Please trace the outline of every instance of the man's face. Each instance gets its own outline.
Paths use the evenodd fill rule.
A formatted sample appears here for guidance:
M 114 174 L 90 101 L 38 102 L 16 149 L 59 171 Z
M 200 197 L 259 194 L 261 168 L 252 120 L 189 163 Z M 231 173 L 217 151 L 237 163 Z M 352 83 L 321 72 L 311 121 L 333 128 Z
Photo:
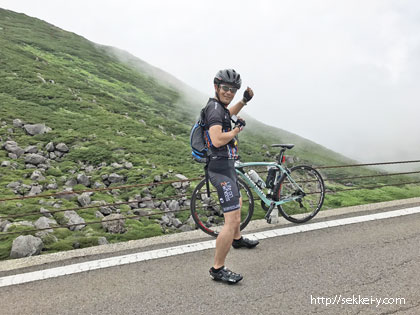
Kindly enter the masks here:
M 229 105 L 233 99 L 236 93 L 236 89 L 232 86 L 228 84 L 220 84 L 219 86 L 215 85 L 216 93 L 218 93 L 219 98 L 222 103 L 226 105 Z

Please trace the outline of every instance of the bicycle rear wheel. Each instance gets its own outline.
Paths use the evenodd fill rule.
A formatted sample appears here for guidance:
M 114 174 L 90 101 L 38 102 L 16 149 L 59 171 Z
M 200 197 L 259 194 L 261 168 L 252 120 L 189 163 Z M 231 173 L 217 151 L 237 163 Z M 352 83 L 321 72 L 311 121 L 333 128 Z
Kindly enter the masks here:
M 325 188 L 323 180 L 318 171 L 308 166 L 297 166 L 290 169 L 289 177 L 287 174 L 283 174 L 276 186 L 274 192 L 276 197 L 280 200 L 297 197 L 297 199 L 290 201 L 278 206 L 279 211 L 285 219 L 295 223 L 301 223 L 306 222 L 315 216 L 321 208 L 324 200 L 325 192 Z
M 199 228 L 206 233 L 212 236 L 217 237 L 224 224 L 224 217 L 222 208 L 220 206 L 217 192 L 214 187 L 210 184 L 210 197 L 207 196 L 207 192 L 205 179 L 203 179 L 197 186 L 194 191 L 191 200 L 191 204 L 190 208 L 193 219 L 198 227 Z M 241 218 L 240 230 L 244 229 L 250 221 L 253 214 L 254 206 L 254 201 L 253 196 L 249 188 L 242 179 L 238 178 L 239 188 L 242 197 Z

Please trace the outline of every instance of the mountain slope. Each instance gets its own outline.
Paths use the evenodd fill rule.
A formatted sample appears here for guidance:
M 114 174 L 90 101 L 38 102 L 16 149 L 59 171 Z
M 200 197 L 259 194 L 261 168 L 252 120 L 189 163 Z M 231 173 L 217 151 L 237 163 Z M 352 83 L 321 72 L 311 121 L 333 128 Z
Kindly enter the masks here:
M 60 29 L 43 21 L 0 8 L 0 164 L 0 199 L 33 194 L 52 193 L 66 189 L 81 190 L 88 188 L 101 188 L 129 184 L 149 183 L 175 179 L 175 174 L 182 174 L 190 178 L 203 174 L 202 165 L 193 162 L 190 157 L 189 132 L 192 124 L 207 98 L 170 75 L 121 50 L 96 44 L 77 35 Z M 32 213 L 45 206 L 48 210 L 74 208 L 85 203 L 99 205 L 136 199 L 132 204 L 116 207 L 100 207 L 100 211 L 84 210 L 78 213 L 87 222 L 96 222 L 103 215 L 120 213 L 126 215 L 141 212 L 138 208 L 151 206 L 165 211 L 168 207 L 188 207 L 187 197 L 172 197 L 180 194 L 189 195 L 195 183 L 190 188 L 165 185 L 94 193 L 87 202 L 74 197 L 68 200 L 48 199 L 0 202 L 0 216 Z M 296 162 L 315 165 L 330 165 L 347 163 L 352 161 L 315 143 L 283 130 L 266 125 L 246 116 L 247 126 L 240 136 L 240 154 L 243 161 L 272 161 L 278 152 L 269 148 L 272 143 L 295 143 L 296 147 L 289 152 Z M 105 233 L 100 224 L 87 226 L 80 231 L 71 232 L 67 229 L 58 229 L 48 238 L 44 239 L 44 253 L 98 244 L 98 237 L 106 236 L 109 243 L 157 235 L 175 230 L 159 216 L 137 220 L 127 220 L 127 233 L 115 234 Z M 7 224 L 10 231 L 25 231 L 28 227 L 20 221 L 34 221 L 40 218 L 40 213 L 14 219 L 0 219 L 0 233 Z M 15 235 L 0 235 L 0 258 L 8 258 Z M 48 132 L 30 136 L 26 130 L 28 124 L 44 124 Z M 375 171 L 342 169 L 330 173 L 337 176 L 356 172 L 372 175 Z M 175 217 L 185 224 L 190 214 L 185 212 Z M 62 214 L 54 214 L 58 224 L 67 222 Z M 330 200 L 324 205 L 342 205 L 342 200 Z M 152 202 L 150 198 L 166 198 L 170 200 Z M 42 162 L 32 162 L 34 153 Z M 264 215 L 257 211 L 256 217 Z

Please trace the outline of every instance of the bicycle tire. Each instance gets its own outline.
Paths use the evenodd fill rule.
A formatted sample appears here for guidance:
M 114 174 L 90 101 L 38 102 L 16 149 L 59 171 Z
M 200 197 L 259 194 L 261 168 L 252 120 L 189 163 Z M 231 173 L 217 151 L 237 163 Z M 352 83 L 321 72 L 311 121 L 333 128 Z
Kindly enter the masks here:
M 207 191 L 205 183 L 205 178 L 195 188 L 192 195 L 190 208 L 192 217 L 197 227 L 206 233 L 216 238 L 223 226 L 224 221 L 223 212 L 220 206 L 217 191 L 210 184 L 210 197 L 207 197 Z M 243 230 L 249 223 L 252 217 L 254 209 L 254 199 L 251 190 L 242 179 L 238 178 L 239 187 L 242 196 L 241 219 L 240 230 Z
M 289 178 L 286 173 L 282 175 L 274 190 L 274 194 L 277 200 L 279 200 L 294 196 L 302 195 L 302 197 L 296 200 L 288 202 L 278 206 L 278 209 L 282 216 L 289 221 L 295 223 L 303 223 L 308 221 L 314 217 L 320 210 L 323 204 L 325 195 L 325 187 L 324 182 L 320 173 L 310 166 L 300 165 L 291 168 L 288 172 L 289 176 L 303 189 L 304 195 L 300 190 Z

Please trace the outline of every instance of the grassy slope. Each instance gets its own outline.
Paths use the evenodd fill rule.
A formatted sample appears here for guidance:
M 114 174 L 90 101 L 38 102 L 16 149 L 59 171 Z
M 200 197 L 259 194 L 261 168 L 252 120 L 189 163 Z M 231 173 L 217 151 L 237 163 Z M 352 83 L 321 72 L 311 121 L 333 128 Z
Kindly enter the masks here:
M 171 76 L 124 52 L 95 44 L 75 34 L 64 31 L 42 21 L 9 11 L 0 10 L 0 120 L 6 122 L 6 126 L 0 126 L 0 137 L 4 140 L 11 138 L 23 148 L 28 145 L 43 146 L 50 141 L 67 143 L 72 151 L 60 162 L 54 163 L 46 175 L 45 183 L 57 181 L 61 189 L 65 180 L 75 176 L 69 172 L 80 172 L 79 160 L 91 165 L 127 161 L 132 162 L 134 166 L 131 170 L 122 170 L 117 172 L 127 177 L 127 184 L 151 182 L 155 175 L 167 174 L 170 169 L 192 178 L 202 173 L 202 166 L 191 162 L 188 138 L 190 127 L 205 98 Z M 244 161 L 272 159 L 263 155 L 262 145 L 285 142 L 297 144 L 290 154 L 299 158 L 300 162 L 316 165 L 331 165 L 352 162 L 344 157 L 312 142 L 282 130 L 267 126 L 248 117 L 246 131 L 241 136 L 241 155 Z M 380 193 L 360 192 L 329 197 L 325 207 L 340 206 L 415 195 L 418 191 L 388 188 Z M 92 225 L 80 232 L 74 233 L 60 229 L 54 233 L 60 241 L 47 243 L 47 252 L 72 248 L 74 242 L 79 242 L 81 247 L 95 244 L 99 236 L 105 235 L 100 226 Z M 106 235 L 111 242 L 162 234 L 160 227 L 154 220 L 128 220 L 128 232 L 123 235 Z M 30 185 L 32 181 L 27 178 L 33 171 L 25 169 L 22 161 L 18 160 L 18 169 L 2 168 L 0 175 L 0 197 L 15 196 L 5 186 L 12 181 L 21 180 Z M 12 128 L 12 120 L 18 118 L 28 123 L 44 123 L 53 129 L 50 133 L 33 137 L 25 135 L 22 129 L 14 128 L 11 134 L 8 129 Z M 0 203 L 0 214 L 23 213 L 39 209 L 38 201 L 32 199 L 18 209 L 15 202 Z M 95 194 L 93 199 L 106 201 L 125 200 L 142 190 L 134 190 L 115 197 L 108 194 Z M 361 169 L 342 169 L 323 173 L 327 176 L 347 176 L 353 173 L 371 174 L 377 171 Z M 14 237 L 6 237 L 0 246 L 0 258 L 6 258 Z M 108 166 L 92 174 L 92 181 L 100 180 L 102 175 L 116 171 Z M 175 194 L 171 186 L 158 188 L 154 193 L 158 196 L 168 196 Z M 97 220 L 91 210 L 80 213 L 88 221 Z M 63 207 L 73 207 L 78 205 L 73 201 L 63 201 Z M 0 161 L 8 160 L 6 151 L 0 149 Z M 128 211 L 127 207 L 120 207 L 123 213 Z M 24 218 L 33 221 L 39 216 Z M 332 183 L 330 187 L 341 187 L 336 183 Z M 39 77 L 46 79 L 45 84 Z M 272 155 L 278 152 L 270 150 Z

